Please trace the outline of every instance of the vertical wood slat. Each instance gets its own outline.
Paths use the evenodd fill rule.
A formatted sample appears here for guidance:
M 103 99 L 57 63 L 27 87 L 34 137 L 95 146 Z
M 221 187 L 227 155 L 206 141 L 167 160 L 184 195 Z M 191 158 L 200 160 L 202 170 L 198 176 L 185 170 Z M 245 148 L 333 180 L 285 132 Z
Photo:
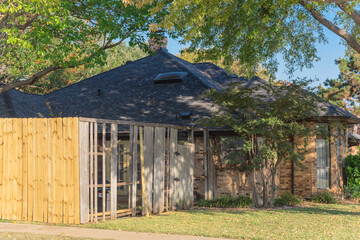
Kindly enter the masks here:
M 9 219 L 9 212 L 8 214 L 9 209 L 8 202 L 9 202 L 8 197 L 9 199 L 9 165 L 10 161 L 8 157 L 9 152 L 8 149 L 9 142 L 8 138 L 9 134 L 8 124 L 9 126 L 8 119 L 4 119 L 4 123 L 3 127 L 4 131 L 3 130 L 4 138 L 4 143 L 3 160 L 4 158 L 3 165 L 3 175 L 4 173 L 3 180 L 3 194 L 4 198 L 3 203 L 3 219 Z
M 215 197 L 216 177 L 216 171 L 212 158 L 209 130 L 204 130 L 204 159 L 205 179 L 205 198 L 208 199 L 212 199 Z
M 41 139 L 40 139 L 42 143 L 41 152 L 42 172 L 42 185 L 41 183 L 43 198 L 42 196 L 43 208 L 43 222 L 48 222 L 48 209 L 49 205 L 48 198 L 48 190 L 49 192 L 48 186 L 49 188 L 48 181 L 48 174 L 49 176 L 48 168 L 49 164 L 48 159 L 49 159 L 48 152 L 48 128 L 47 119 L 41 119 L 40 131 L 41 133 Z
M 106 180 L 106 150 L 105 152 L 106 146 L 106 125 L 104 122 L 102 125 L 102 164 L 102 202 L 103 220 L 105 220 L 106 196 L 106 186 L 105 188 Z
M 34 197 L 34 176 L 34 170 L 33 163 L 34 159 L 33 150 L 33 123 L 32 119 L 28 119 L 27 123 L 27 127 L 28 153 L 28 161 L 27 165 L 28 173 L 28 203 L 27 212 L 28 210 L 27 220 L 32 221 L 33 221 L 33 209 L 34 203 L 33 205 Z
M 156 127 L 155 130 L 154 163 L 154 182 L 153 205 L 153 212 L 155 213 L 159 213 L 164 211 L 164 184 L 165 150 L 165 128 Z
M 208 178 L 208 159 L 207 144 L 208 146 L 207 140 L 208 142 L 207 133 L 208 133 L 207 130 L 204 130 L 203 133 L 203 144 L 204 162 L 204 167 L 205 185 L 205 199 L 209 199 L 209 195 Z
M 180 162 L 179 160 L 180 172 L 180 179 L 179 194 L 178 198 L 180 199 L 180 203 L 179 204 L 181 209 L 187 209 L 191 207 L 193 203 L 193 177 L 194 155 L 194 144 L 188 143 L 189 144 L 180 145 L 178 146 L 178 150 L 180 154 L 179 156 Z
M 80 176 L 79 159 L 80 155 L 79 150 L 79 120 L 76 118 L 72 118 L 72 126 L 70 130 L 73 134 L 72 138 L 73 154 L 73 166 L 74 176 L 73 181 L 74 187 L 73 191 L 74 197 L 73 196 L 74 202 L 74 223 L 76 224 L 80 224 Z
M 140 153 L 139 152 L 140 156 L 141 176 L 141 184 L 142 196 L 143 212 L 141 212 L 147 216 L 149 216 L 149 212 L 148 205 L 146 189 L 145 169 L 144 158 L 144 139 L 143 141 L 144 136 L 144 132 L 142 127 L 139 127 Z
M 136 203 L 137 179 L 137 171 L 138 151 L 138 126 L 131 126 L 132 132 L 132 134 L 130 134 L 130 144 L 131 148 L 130 152 L 132 152 L 131 165 L 131 180 L 132 184 L 131 189 L 132 187 L 131 194 L 131 199 L 132 205 L 131 203 L 132 211 L 132 216 L 136 216 Z
M 154 128 L 152 127 L 144 127 L 144 170 L 145 176 L 146 182 L 145 180 L 146 195 L 148 206 L 148 210 L 151 214 L 152 210 L 152 198 L 153 192 L 152 194 L 153 186 L 153 169 L 154 159 L 153 161 L 154 153 L 153 145 L 154 141 Z
M 53 224 L 54 220 L 54 193 L 53 189 L 54 189 L 54 177 L 55 167 L 54 169 L 54 164 L 53 151 L 54 153 L 53 144 L 53 139 L 52 135 L 53 133 L 54 123 L 53 119 L 48 119 L 47 122 L 47 146 L 48 176 L 48 222 Z
M 95 123 L 94 130 L 94 168 L 95 174 L 94 174 L 95 192 L 95 202 L 94 200 L 95 208 L 95 222 L 99 221 L 98 220 L 97 216 L 98 210 L 98 125 L 99 124 Z
M 176 160 L 177 144 L 178 134 L 178 130 L 176 129 L 171 128 L 170 133 L 170 165 L 170 194 L 169 198 L 170 204 L 169 203 L 170 207 L 171 210 L 175 210 L 176 206 L 176 183 L 175 178 L 179 177 L 178 176 L 178 172 L 176 168 Z
M 56 197 L 59 206 L 58 211 L 59 222 L 65 222 L 65 217 L 64 213 L 65 211 L 64 198 L 63 196 L 65 192 L 64 177 L 64 166 L 63 162 L 64 162 L 63 148 L 58 146 L 63 146 L 63 139 L 64 135 L 63 130 L 64 127 L 62 119 L 57 119 L 57 123 L 58 127 L 57 126 L 58 133 L 57 146 L 57 167 L 58 173 L 57 171 L 58 181 L 58 187 Z
M 3 191 L 4 187 L 3 183 L 4 171 L 3 167 L 4 159 L 4 150 L 3 152 L 4 146 L 4 132 L 3 121 L 4 120 L 0 119 L 0 206 L 4 206 L 4 198 Z M 3 208 L 0 208 L 0 219 L 4 218 L 3 217 Z
M 166 187 L 166 191 L 165 196 L 166 194 L 165 203 L 165 211 L 169 211 L 169 197 L 170 189 L 169 191 L 170 183 L 170 128 L 168 128 L 167 130 L 166 128 L 165 145 L 165 149 L 166 154 L 165 159 L 165 171 Z
M 89 122 L 79 122 L 79 134 L 80 156 L 80 170 L 81 168 L 80 175 L 80 223 L 84 223 L 89 222 L 89 162 Z
M 115 146 L 117 141 L 118 133 L 118 128 L 117 124 L 111 124 L 111 171 L 110 176 L 111 180 L 110 199 L 111 219 L 116 219 L 117 201 L 117 151 L 117 147 Z
M 94 220 L 94 213 L 93 209 L 94 205 L 94 190 L 93 185 L 94 181 L 93 180 L 94 172 L 93 168 L 94 152 L 94 137 L 93 139 L 94 133 L 94 123 L 90 123 L 90 152 L 89 150 L 90 158 L 90 221 L 93 222 Z
M 34 120 L 34 126 L 35 130 L 34 137 L 34 150 L 35 160 L 34 158 L 35 166 L 34 176 L 35 178 L 35 188 L 34 201 L 35 199 L 34 206 L 34 221 L 42 221 L 43 212 L 42 205 L 41 183 L 40 180 L 42 176 L 42 165 L 40 159 L 40 149 L 42 148 L 40 139 L 40 122 L 35 119 Z

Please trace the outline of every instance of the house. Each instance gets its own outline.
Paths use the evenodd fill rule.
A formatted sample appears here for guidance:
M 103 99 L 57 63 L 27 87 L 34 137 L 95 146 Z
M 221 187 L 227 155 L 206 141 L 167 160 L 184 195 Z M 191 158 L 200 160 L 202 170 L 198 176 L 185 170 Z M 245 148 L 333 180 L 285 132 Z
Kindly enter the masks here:
M 255 78 L 251 80 L 229 74 L 219 67 L 211 63 L 192 64 L 169 53 L 164 46 L 155 46 L 157 53 L 92 77 L 45 95 L 33 95 L 14 90 L 0 95 L 0 117 L 5 118 L 13 117 L 25 118 L 78 117 L 109 119 L 167 124 L 182 126 L 196 127 L 196 122 L 203 117 L 211 115 L 216 109 L 209 101 L 198 98 L 204 90 L 211 88 L 222 89 L 234 81 L 242 82 L 244 86 L 251 86 L 265 83 L 261 78 Z M 348 142 L 347 129 L 339 132 L 337 139 L 331 138 L 329 143 L 326 139 L 314 136 L 310 140 L 305 160 L 302 168 L 296 166 L 291 162 L 287 162 L 281 165 L 278 172 L 277 181 L 279 189 L 278 194 L 290 191 L 302 197 L 309 198 L 320 190 L 327 189 L 340 194 L 343 190 L 343 171 L 342 163 L 347 153 Z M 223 169 L 221 158 L 214 156 L 204 149 L 204 131 L 195 131 L 194 190 L 198 195 L 209 198 L 227 194 L 233 195 L 242 194 L 250 194 L 250 187 L 245 174 Z M 330 103 L 321 103 L 322 109 L 319 113 L 320 122 L 308 122 L 312 125 L 319 124 L 332 127 L 327 125 L 330 120 L 336 120 L 349 125 L 360 123 L 360 119 Z M 209 131 L 209 141 L 206 141 L 205 146 L 212 143 L 217 139 L 233 134 L 229 130 L 222 131 Z M 317 163 L 322 161 L 323 167 Z

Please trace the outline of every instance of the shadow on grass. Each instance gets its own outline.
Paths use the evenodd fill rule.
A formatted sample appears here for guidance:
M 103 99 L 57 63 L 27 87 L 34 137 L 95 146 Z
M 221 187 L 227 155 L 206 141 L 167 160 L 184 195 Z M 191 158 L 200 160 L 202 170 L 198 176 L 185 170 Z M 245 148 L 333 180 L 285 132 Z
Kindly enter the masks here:
M 350 210 L 343 210 L 329 206 L 318 205 L 320 206 L 297 207 L 282 209 L 225 209 L 214 209 L 210 208 L 206 209 L 199 209 L 185 210 L 181 212 L 192 214 L 215 215 L 222 213 L 226 214 L 245 215 L 243 214 L 252 215 L 262 213 L 262 214 L 267 213 L 272 214 L 276 213 L 299 214 L 312 214 L 335 215 L 358 216 L 360 216 L 360 211 L 355 212 Z
M 356 216 L 360 216 L 360 212 L 356 212 L 348 210 L 343 210 L 335 208 L 333 208 L 330 206 L 325 207 L 321 206 L 314 206 L 310 207 L 306 207 L 289 209 L 285 210 L 289 213 L 294 214 L 300 213 L 311 214 L 318 214 L 335 215 L 339 215 Z

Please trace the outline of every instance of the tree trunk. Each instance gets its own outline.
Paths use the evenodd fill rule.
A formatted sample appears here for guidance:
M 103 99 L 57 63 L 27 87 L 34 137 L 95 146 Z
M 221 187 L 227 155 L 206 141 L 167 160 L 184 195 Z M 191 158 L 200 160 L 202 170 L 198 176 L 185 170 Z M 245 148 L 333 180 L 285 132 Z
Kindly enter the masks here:
M 262 170 L 263 189 L 263 195 L 262 199 L 263 197 L 263 202 L 262 206 L 265 208 L 269 206 L 267 206 L 268 202 L 268 185 L 267 187 L 268 183 L 266 174 L 266 170 L 264 167 Z
M 255 207 L 258 208 L 260 206 L 257 192 L 256 181 L 256 171 L 257 170 L 253 169 L 250 171 L 250 175 L 249 179 L 252 190 L 253 200 Z
M 273 172 L 272 170 L 271 173 L 271 187 L 272 191 L 271 192 L 271 196 L 270 207 L 274 207 L 275 195 L 275 190 L 276 186 L 275 181 L 276 171 L 276 167 Z

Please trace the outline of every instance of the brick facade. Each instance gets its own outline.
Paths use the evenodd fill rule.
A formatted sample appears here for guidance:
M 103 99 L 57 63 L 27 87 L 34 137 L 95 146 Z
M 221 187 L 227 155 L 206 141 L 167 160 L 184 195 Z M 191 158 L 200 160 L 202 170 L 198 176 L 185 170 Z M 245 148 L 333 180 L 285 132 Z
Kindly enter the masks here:
M 316 136 L 309 138 L 305 157 L 300 166 L 294 165 L 294 194 L 304 198 L 310 198 L 318 192 L 317 185 L 317 165 L 316 142 Z M 213 156 L 216 168 L 216 191 L 215 196 L 228 195 L 251 195 L 251 190 L 249 182 L 245 173 L 234 170 L 226 169 L 220 163 L 217 156 Z M 337 152 L 336 139 L 332 136 L 329 143 L 330 159 L 330 188 L 329 190 L 337 194 L 343 194 L 342 165 L 338 161 Z M 194 175 L 194 190 L 203 197 L 205 193 L 205 182 L 203 143 L 202 137 L 196 137 L 195 140 L 196 148 L 195 152 Z M 286 192 L 292 192 L 292 161 L 288 161 L 281 164 L 277 172 L 276 180 L 277 190 L 276 195 L 278 196 Z M 301 143 L 302 140 L 296 138 L 293 140 Z M 308 123 L 314 126 L 316 123 Z M 215 137 L 212 135 L 213 143 Z M 347 145 L 345 140 L 345 150 Z

